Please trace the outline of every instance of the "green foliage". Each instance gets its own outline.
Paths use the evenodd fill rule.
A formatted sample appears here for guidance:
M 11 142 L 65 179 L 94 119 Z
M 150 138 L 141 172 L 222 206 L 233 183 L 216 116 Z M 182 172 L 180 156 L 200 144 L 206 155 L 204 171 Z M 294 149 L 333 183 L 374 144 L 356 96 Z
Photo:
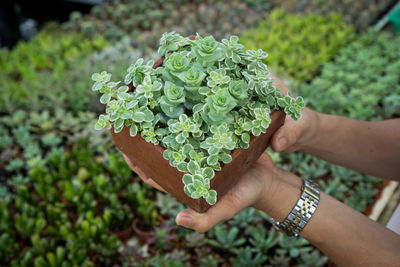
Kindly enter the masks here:
M 249 266 L 253 267 L 260 266 L 267 259 L 266 255 L 260 252 L 256 252 L 254 253 L 250 247 L 244 247 L 246 248 L 242 248 L 238 249 L 236 253 L 237 257 L 232 259 L 231 260 L 233 264 L 233 266 L 237 267 L 244 266 Z
M 235 227 L 231 227 L 229 230 L 225 224 L 220 224 L 215 227 L 215 232 L 216 240 L 209 240 L 209 242 L 212 246 L 229 250 L 233 251 L 235 248 L 245 243 L 246 240 L 243 238 L 239 238 L 238 235 L 239 233 L 239 229 Z
M 345 200 L 345 204 L 346 204 L 361 212 L 363 212 L 366 206 L 374 202 L 374 196 L 378 193 L 378 189 L 373 187 L 373 184 L 363 182 L 358 184 L 352 194 L 349 198 Z
M 301 96 L 293 100 L 289 95 L 285 96 L 272 85 L 273 80 L 268 77 L 269 72 L 266 65 L 260 61 L 268 55 L 261 50 L 254 51 L 250 50 L 244 51 L 236 36 L 218 43 L 212 36 L 201 37 L 198 33 L 195 40 L 185 38 L 174 32 L 163 34 L 160 43 L 160 51 L 165 58 L 163 66 L 152 70 L 153 60 L 143 65 L 143 59 L 138 60 L 128 68 L 125 78 L 125 85 L 119 86 L 120 82 L 111 81 L 111 74 L 104 72 L 92 74 L 93 85 L 92 90 L 102 93 L 100 103 L 107 105 L 106 114 L 102 114 L 96 124 L 95 129 L 113 128 L 115 133 L 122 131 L 123 127 L 129 127 L 131 137 L 139 133 L 148 142 L 165 147 L 164 158 L 170 161 L 170 164 L 182 172 L 188 172 L 181 177 L 185 187 L 185 193 L 195 199 L 203 197 L 210 205 L 216 204 L 217 196 L 216 190 L 210 190 L 210 181 L 214 176 L 214 172 L 221 169 L 221 162 L 226 164 L 232 161 L 230 154 L 234 149 L 241 147 L 248 148 L 251 133 L 256 136 L 266 132 L 271 121 L 270 116 L 271 110 L 281 108 L 295 119 L 299 119 L 301 115 L 300 111 L 304 104 Z M 238 124 L 239 121 L 247 121 L 249 126 Z M 133 86 L 135 90 L 129 91 L 129 86 Z
M 230 1 L 226 0 L 214 1 L 206 1 L 202 0 L 192 1 L 185 0 L 163 1 L 141 1 L 137 0 L 131 1 L 124 0 L 109 2 L 101 6 L 96 6 L 92 9 L 91 14 L 83 15 L 77 12 L 72 13 L 69 21 L 63 24 L 62 27 L 66 32 L 78 32 L 90 38 L 100 32 L 111 43 L 115 43 L 126 37 L 132 40 L 132 45 L 147 55 L 157 48 L 159 36 L 163 33 L 169 31 L 174 31 L 178 32 L 184 36 L 188 36 L 198 32 L 202 35 L 212 35 L 219 40 L 232 34 L 239 34 L 242 30 L 255 25 L 270 10 L 273 5 L 272 1 L 262 1 L 249 3 L 239 0 Z
M 241 228 L 243 229 L 249 227 L 249 226 L 254 224 L 258 224 L 264 221 L 266 218 L 264 213 L 260 211 L 250 207 L 245 209 L 241 211 L 237 214 L 230 220 L 229 224 L 235 227 Z
M 307 97 L 311 107 L 321 112 L 346 116 L 351 118 L 364 120 L 388 118 L 394 117 L 400 115 L 400 103 L 399 99 L 400 91 L 400 39 L 392 36 L 386 33 L 379 33 L 371 31 L 361 36 L 363 37 L 340 50 L 334 61 L 324 65 L 320 76 L 315 79 L 311 84 L 305 84 L 299 88 L 299 93 Z
M 144 265 L 142 266 L 149 266 L 160 267 L 164 266 L 173 267 L 185 267 L 190 266 L 188 262 L 187 262 L 190 256 L 185 253 L 184 251 L 174 250 L 173 252 L 164 254 L 162 255 L 157 255 L 156 257 L 146 260 L 146 262 L 142 264 Z
M 342 46 L 346 44 L 354 38 L 354 31 L 352 27 L 346 25 L 341 16 L 333 14 L 325 17 L 312 14 L 308 14 L 303 16 L 288 13 L 280 9 L 276 9 L 267 16 L 255 29 L 247 30 L 242 34 L 242 43 L 249 49 L 256 49 L 260 48 L 271 53 L 265 61 L 271 69 L 278 72 L 278 74 L 299 81 L 307 81 L 317 74 L 322 64 L 330 60 Z
M 281 7 L 282 7 L 291 12 L 297 12 L 303 14 L 312 13 L 321 15 L 325 15 L 334 12 L 342 15 L 347 23 L 352 24 L 358 31 L 362 31 L 375 24 L 377 21 L 394 3 L 390 0 L 380 0 L 378 3 L 373 0 L 340 1 L 340 4 L 334 1 L 308 0 L 310 1 L 280 1 Z
M 12 160 L 5 170 L 7 176 L 18 171 L 24 174 L 14 175 L 7 183 L 6 187 L 0 186 L 13 194 L 0 194 L 0 210 L 1 214 L 0 223 L 0 265 L 23 266 L 91 266 L 95 264 L 109 265 L 117 260 L 117 251 L 121 244 L 111 232 L 117 232 L 128 228 L 131 224 L 134 214 L 144 218 L 150 212 L 153 218 L 157 216 L 153 202 L 146 200 L 153 205 L 144 212 L 146 205 L 134 206 L 128 206 L 129 192 L 122 195 L 122 189 L 129 187 L 132 174 L 121 155 L 109 150 L 107 159 L 99 158 L 90 147 L 86 139 L 78 139 L 76 144 L 70 148 L 71 152 L 58 151 L 56 147 L 49 151 L 43 148 L 38 159 L 34 159 L 36 163 L 26 165 L 18 158 Z M 29 127 L 21 128 L 16 132 L 22 145 L 28 143 L 40 137 L 29 134 L 32 129 L 40 130 L 31 123 Z M 145 190 L 139 186 L 135 194 L 136 198 L 146 199 Z M 19 171 L 22 165 L 25 172 Z M 21 117 L 22 113 L 14 115 Z
M 2 162 L 6 163 L 5 172 L 5 177 L 11 178 L 16 174 L 26 174 L 30 167 L 44 164 L 46 155 L 49 153 L 55 155 L 63 153 L 64 146 L 68 146 L 75 142 L 78 132 L 82 136 L 91 136 L 93 140 L 89 148 L 95 151 L 100 151 L 106 147 L 110 148 L 110 144 L 104 143 L 111 138 L 106 138 L 100 133 L 92 133 L 90 128 L 94 123 L 94 114 L 85 112 L 80 112 L 75 116 L 71 113 L 57 108 L 54 113 L 46 110 L 39 112 L 27 112 L 20 109 L 10 116 L 2 116 L 0 119 L 0 131 L 2 131 L 4 136 L 8 136 L 7 147 L 0 153 Z
M 222 262 L 222 260 L 218 258 L 217 259 L 214 255 L 206 254 L 200 254 L 199 256 L 198 254 L 197 260 L 198 266 L 213 267 L 221 266 Z
M 279 241 L 278 243 L 281 247 L 276 250 L 278 254 L 287 255 L 293 258 L 295 258 L 299 257 L 301 253 L 307 252 L 312 250 L 313 249 L 310 245 L 308 241 L 302 238 L 293 238 L 282 234 L 279 237 Z
M 322 256 L 320 252 L 316 250 L 315 250 L 311 252 L 302 252 L 301 255 L 301 259 L 303 263 L 298 266 L 302 266 L 306 267 L 310 266 L 316 266 L 314 267 L 324 266 L 327 264 L 328 260 L 329 259 L 325 256 Z
M 330 195 L 339 200 L 343 201 L 345 198 L 345 193 L 348 192 L 349 188 L 345 185 L 341 183 L 341 179 L 346 179 L 346 177 L 340 178 L 341 177 L 336 177 L 332 179 L 327 181 L 321 181 L 319 182 L 321 186 L 321 187 L 325 193 Z
M 20 108 L 27 107 L 38 110 L 39 108 L 50 107 L 57 105 L 63 107 L 71 107 L 74 111 L 74 105 L 78 105 L 81 110 L 83 105 L 88 104 L 88 99 L 81 100 L 79 93 L 86 92 L 78 89 L 82 88 L 78 82 L 75 89 L 72 84 L 68 84 L 68 71 L 75 62 L 81 60 L 90 54 L 103 48 L 108 44 L 102 37 L 96 36 L 91 40 L 83 38 L 81 34 L 61 34 L 48 30 L 39 33 L 31 42 L 27 43 L 21 42 L 11 51 L 3 49 L 0 50 L 0 79 L 2 82 L 2 93 L 0 97 L 0 112 L 13 112 Z M 68 88 L 72 95 L 64 92 L 64 88 Z M 61 81 L 66 84 L 60 86 Z
M 250 238 L 249 242 L 255 249 L 263 254 L 266 254 L 269 249 L 276 245 L 277 241 L 275 229 L 274 228 L 270 228 L 269 232 L 267 232 L 264 226 L 259 226 L 255 227 L 249 227 L 248 229 L 250 233 Z
M 146 193 L 143 189 L 138 183 L 133 183 L 135 184 L 130 184 L 127 188 L 127 192 L 126 196 L 127 202 L 130 206 L 134 206 L 137 207 L 137 211 L 140 216 L 142 217 L 143 221 L 143 223 L 150 226 L 155 225 L 156 221 L 157 213 L 156 211 L 154 202 L 146 198 Z

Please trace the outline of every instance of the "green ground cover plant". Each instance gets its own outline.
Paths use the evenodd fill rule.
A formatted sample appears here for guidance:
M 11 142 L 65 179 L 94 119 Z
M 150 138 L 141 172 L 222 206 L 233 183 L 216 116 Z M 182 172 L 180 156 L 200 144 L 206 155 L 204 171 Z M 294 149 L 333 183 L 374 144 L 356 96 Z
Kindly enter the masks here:
M 367 120 L 382 119 L 400 116 L 400 39 L 387 33 L 380 33 L 372 31 L 362 35 L 358 41 L 356 41 L 341 50 L 332 62 L 324 64 L 321 74 L 309 84 L 304 84 L 299 88 L 298 93 L 306 96 L 311 107 L 321 112 L 347 116 L 356 119 Z
M 5 184 L 0 184 L 2 191 L 0 198 L 1 215 L 0 226 L 1 231 L 0 238 L 0 264 L 15 266 L 75 266 L 110 265 L 117 261 L 118 255 L 117 251 L 121 245 L 116 236 L 109 233 L 116 233 L 130 227 L 134 216 L 153 219 L 144 222 L 148 225 L 155 223 L 156 210 L 154 203 L 150 209 L 137 211 L 144 206 L 141 199 L 133 203 L 130 199 L 136 199 L 138 191 L 143 194 L 142 198 L 146 199 L 147 194 L 140 184 L 132 183 L 132 173 L 121 156 L 112 151 L 107 155 L 107 159 L 97 157 L 93 151 L 89 149 L 88 139 L 80 139 L 71 147 L 70 152 L 54 149 L 48 152 L 40 163 L 29 167 L 25 173 L 15 173 L 11 172 L 12 176 Z M 136 191 L 124 191 L 128 184 L 138 186 Z
M 226 164 L 232 161 L 231 152 L 239 147 L 248 148 L 251 135 L 258 136 L 266 131 L 271 121 L 270 114 L 272 110 L 282 109 L 295 120 L 300 118 L 300 111 L 304 104 L 301 97 L 294 98 L 283 94 L 272 85 L 273 79 L 268 77 L 269 71 L 262 61 L 268 54 L 261 50 L 244 50 L 236 35 L 218 42 L 211 36 L 201 37 L 198 33 L 194 41 L 173 32 L 163 34 L 160 41 L 159 55 L 165 57 L 163 65 L 155 69 L 152 68 L 154 60 L 144 64 L 141 58 L 128 68 L 123 86 L 120 81 L 111 81 L 111 74 L 104 72 L 92 74 L 93 85 L 92 90 L 101 92 L 100 103 L 107 105 L 105 114 L 100 115 L 95 129 L 112 128 L 116 134 L 121 132 L 124 127 L 128 127 L 132 137 L 139 133 L 146 141 L 166 148 L 163 155 L 173 167 L 184 173 L 182 180 L 185 185 L 185 193 L 194 199 L 203 198 L 211 205 L 216 204 L 217 196 L 216 190 L 210 190 L 210 181 L 221 168 L 221 162 Z M 129 91 L 129 86 L 133 86 L 133 91 Z
M 129 37 L 133 46 L 146 54 L 150 53 L 158 47 L 158 41 L 163 32 L 175 31 L 185 36 L 194 35 L 197 31 L 202 35 L 212 35 L 218 40 L 234 34 L 238 34 L 244 29 L 248 27 L 253 26 L 264 17 L 273 5 L 273 1 L 242 1 L 238 0 L 206 1 L 202 0 L 196 1 L 181 0 L 167 1 L 128 1 L 124 1 L 114 1 L 101 6 L 95 6 L 89 15 L 83 15 L 77 12 L 71 14 L 70 21 L 64 24 L 63 27 L 66 31 L 73 31 L 81 33 L 88 37 L 92 36 L 98 32 L 102 32 L 107 40 L 113 43 L 120 40 L 124 37 Z
M 90 39 L 85 38 L 80 34 L 60 34 L 52 27 L 48 27 L 48 29 L 41 32 L 29 43 L 21 42 L 12 50 L 0 49 L 0 79 L 2 82 L 2 89 L 0 97 L 0 113 L 9 112 L 15 112 L 18 108 L 41 109 L 55 106 L 68 107 L 73 109 L 74 103 L 81 108 L 86 104 L 87 99 L 78 93 L 85 91 L 76 88 L 77 84 L 72 77 L 68 77 L 68 71 L 82 65 L 82 59 L 108 45 L 108 42 L 104 40 L 101 36 L 97 36 Z M 65 92 L 66 87 L 70 94 Z M 74 82 L 75 84 L 68 83 L 68 81 Z
M 284 0 L 280 2 L 280 6 L 291 12 L 300 13 L 302 14 L 311 13 L 322 15 L 327 15 L 334 12 L 342 15 L 347 23 L 352 24 L 359 31 L 365 31 L 370 26 L 377 22 L 377 20 L 397 1 L 389 0 L 383 0 L 379 1 L 369 0 L 355 0 L 349 1 L 345 0 L 335 1 L 322 1 L 318 0 L 300 1 Z
M 281 9 L 276 9 L 270 13 L 266 19 L 259 23 L 256 28 L 244 31 L 241 36 L 241 41 L 247 49 L 256 49 L 260 48 L 269 52 L 270 55 L 264 61 L 272 71 L 276 71 L 278 75 L 297 81 L 308 81 L 319 72 L 321 65 L 334 57 L 339 49 L 355 38 L 354 31 L 352 27 L 345 24 L 342 17 L 336 14 L 331 14 L 327 16 L 320 16 L 313 14 L 308 14 L 303 16 L 286 12 Z
M 26 77 L 17 80 L 13 79 L 13 67 L 8 66 L 9 72 L 0 73 L 0 77 L 4 79 L 2 90 L 2 94 L 0 94 L 0 113 L 15 113 L 17 110 L 22 109 L 38 112 L 42 110 L 47 110 L 54 113 L 56 109 L 64 109 L 72 112 L 76 115 L 81 111 L 93 111 L 99 113 L 103 111 L 104 107 L 97 101 L 97 97 L 95 93 L 86 89 L 91 87 L 92 83 L 87 77 L 95 70 L 100 71 L 105 68 L 116 73 L 117 78 L 122 79 L 122 75 L 129 63 L 143 57 L 147 59 L 141 52 L 132 48 L 128 39 L 124 39 L 112 46 L 107 46 L 101 49 L 97 48 L 84 54 L 79 54 L 65 61 L 60 57 L 58 49 L 54 51 L 57 55 L 50 55 L 54 52 L 49 52 L 49 58 L 54 59 L 55 65 L 62 63 L 63 67 L 59 69 L 50 67 L 51 62 L 47 62 L 48 66 L 46 70 L 38 69 L 33 69 Z M 6 58 L 12 57 L 15 62 L 25 62 L 18 65 L 23 66 L 27 66 L 33 64 L 26 59 L 27 51 L 21 47 L 20 52 L 2 50 L 4 58 L 3 64 L 6 65 Z M 75 38 L 74 43 L 84 43 L 89 41 L 81 35 L 74 34 Z M 41 40 L 41 35 L 38 35 L 36 40 Z M 21 46 L 25 47 L 28 45 L 21 42 Z M 63 34 L 60 34 L 60 39 L 63 39 Z M 157 56 L 153 55 L 149 56 L 153 58 Z M 15 67 L 14 72 L 18 72 Z M 117 74 L 121 74 L 120 78 Z
M 103 134 L 94 135 L 88 131 L 88 125 L 93 125 L 95 116 L 93 113 L 83 112 L 74 115 L 70 112 L 66 112 L 62 109 L 58 109 L 54 112 L 45 110 L 41 112 L 18 110 L 11 115 L 4 115 L 0 117 L 0 169 L 3 168 L 7 171 L 3 176 L 8 179 L 15 175 L 26 175 L 30 166 L 43 165 L 43 159 L 48 151 L 62 151 L 66 148 L 74 143 L 80 135 L 84 136 L 93 135 L 92 143 L 97 145 L 89 147 L 95 151 L 100 151 L 108 148 L 103 144 L 95 142 L 104 139 Z

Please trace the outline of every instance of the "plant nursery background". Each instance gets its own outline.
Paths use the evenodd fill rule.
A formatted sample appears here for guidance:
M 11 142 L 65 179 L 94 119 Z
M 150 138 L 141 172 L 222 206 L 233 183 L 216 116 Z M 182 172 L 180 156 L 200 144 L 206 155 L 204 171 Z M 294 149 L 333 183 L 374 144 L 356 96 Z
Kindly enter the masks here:
M 40 19 L 31 19 L 26 12 L 26 1 L 16 1 L 10 6 L 17 14 L 19 32 L 28 40 L 5 44 L 10 48 L 0 48 L 0 266 L 333 266 L 326 257 L 306 240 L 289 238 L 275 231 L 270 225 L 268 216 L 252 208 L 245 209 L 232 219 L 203 234 L 176 226 L 175 215 L 185 207 L 171 197 L 144 184 L 130 169 L 112 142 L 110 133 L 94 131 L 94 122 L 104 108 L 91 90 L 91 73 L 106 70 L 121 79 L 129 65 L 141 57 L 157 59 L 156 49 L 162 33 L 174 30 L 185 36 L 193 34 L 212 35 L 218 40 L 236 34 L 246 49 L 260 48 L 268 52 L 267 65 L 288 84 L 293 93 L 304 97 L 308 107 L 324 113 L 337 114 L 364 120 L 381 120 L 400 116 L 400 39 L 391 25 L 375 27 L 396 5 L 397 1 L 387 0 L 324 1 L 230 0 L 160 0 L 144 1 L 115 0 L 111 1 L 78 1 L 92 4 L 66 8 L 67 15 L 61 12 L 63 1 L 51 1 L 54 13 L 41 11 Z M 350 206 L 368 215 L 384 183 L 382 179 L 367 176 L 301 153 L 280 154 L 268 151 L 278 166 L 319 183 L 324 191 Z

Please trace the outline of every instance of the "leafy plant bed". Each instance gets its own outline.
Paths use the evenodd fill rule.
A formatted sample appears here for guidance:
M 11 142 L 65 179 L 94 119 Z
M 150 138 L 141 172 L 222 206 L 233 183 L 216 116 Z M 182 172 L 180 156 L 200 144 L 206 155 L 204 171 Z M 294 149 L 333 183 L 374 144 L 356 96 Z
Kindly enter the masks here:
M 75 145 L 66 149 L 72 152 L 59 152 L 53 151 L 47 152 L 39 165 L 28 167 L 28 179 L 20 175 L 15 175 L 7 181 L 6 186 L 0 185 L 0 265 L 13 266 L 45 266 L 50 263 L 54 264 L 53 254 L 57 258 L 55 266 L 63 266 L 67 264 L 84 266 L 101 265 L 108 266 L 118 261 L 118 255 L 117 251 L 121 244 L 117 238 L 124 242 L 131 237 L 133 217 L 141 217 L 142 221 L 149 227 L 156 221 L 155 204 L 148 205 L 146 190 L 136 182 L 132 183 L 132 173 L 121 156 L 110 150 L 106 160 L 101 159 L 89 149 L 87 139 L 79 139 Z M 123 188 L 127 190 L 124 195 L 118 197 Z
M 387 119 L 400 116 L 400 38 L 387 33 L 380 33 L 375 30 L 371 30 L 362 35 L 355 41 L 340 50 L 332 62 L 325 63 L 322 68 L 321 74 L 310 83 L 305 83 L 300 86 L 298 92 L 306 98 L 312 108 L 320 112 L 339 115 L 347 116 L 354 119 L 367 120 Z M 363 69 L 358 67 L 363 65 Z
M 100 36 L 93 37 L 91 40 L 85 38 L 80 34 L 61 34 L 55 31 L 54 27 L 47 27 L 46 31 L 42 31 L 32 39 L 29 43 L 21 42 L 12 50 L 0 49 L 0 78 L 2 86 L 0 97 L 0 113 L 6 112 L 12 114 L 19 109 L 25 109 L 39 111 L 56 107 L 59 108 L 68 108 L 74 111 L 85 110 L 90 104 L 90 98 L 88 97 L 87 90 L 82 90 L 82 81 L 77 82 L 71 74 L 71 69 L 83 69 L 83 60 L 93 53 L 101 50 L 109 44 Z M 68 83 L 68 88 L 64 85 Z
M 262 49 L 269 52 L 269 57 L 264 59 L 264 61 L 270 69 L 277 72 L 278 76 L 283 76 L 296 82 L 311 80 L 315 75 L 319 73 L 321 65 L 330 60 L 335 56 L 339 49 L 351 41 L 355 38 L 354 28 L 346 24 L 341 16 L 336 14 L 331 14 L 327 16 L 321 16 L 310 13 L 306 15 L 293 14 L 280 9 L 275 9 L 262 21 L 255 28 L 246 30 L 241 33 L 241 38 L 242 42 L 247 49 Z
M 378 1 L 370 0 L 341 1 L 340 4 L 333 2 L 328 2 L 316 0 L 306 1 L 297 1 L 285 0 L 280 2 L 280 6 L 291 12 L 296 12 L 304 14 L 311 13 L 325 15 L 333 12 L 341 14 L 345 19 L 347 23 L 352 23 L 359 32 L 363 31 L 374 24 L 390 7 L 396 4 L 396 0 L 382 0 Z
M 186 0 L 180 1 L 144 1 L 134 0 L 128 1 L 127 0 L 108 2 L 103 5 L 96 6 L 92 9 L 91 14 L 83 15 L 78 12 L 71 13 L 70 20 L 63 24 L 61 28 L 68 32 L 75 31 L 83 34 L 88 37 L 93 37 L 96 33 L 101 32 L 110 43 L 114 43 L 128 37 L 134 47 L 147 54 L 157 49 L 159 36 L 164 32 L 173 30 L 187 36 L 197 31 L 201 34 L 212 34 L 215 38 L 219 40 L 232 34 L 238 34 L 244 29 L 253 26 L 264 17 L 274 4 L 270 1 L 255 2 L 251 1 L 230 0 L 206 1 L 202 0 L 190 1 Z

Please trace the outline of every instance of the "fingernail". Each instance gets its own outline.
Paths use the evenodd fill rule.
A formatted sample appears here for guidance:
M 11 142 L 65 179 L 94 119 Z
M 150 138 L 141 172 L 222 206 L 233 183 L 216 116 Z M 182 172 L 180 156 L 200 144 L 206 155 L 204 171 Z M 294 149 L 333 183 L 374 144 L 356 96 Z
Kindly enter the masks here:
M 280 137 L 278 143 L 280 151 L 281 150 L 285 147 L 287 143 L 287 139 L 284 137 Z
M 176 222 L 177 224 L 188 228 L 192 225 L 193 221 L 193 217 L 190 215 L 180 215 L 182 216 L 178 216 Z

